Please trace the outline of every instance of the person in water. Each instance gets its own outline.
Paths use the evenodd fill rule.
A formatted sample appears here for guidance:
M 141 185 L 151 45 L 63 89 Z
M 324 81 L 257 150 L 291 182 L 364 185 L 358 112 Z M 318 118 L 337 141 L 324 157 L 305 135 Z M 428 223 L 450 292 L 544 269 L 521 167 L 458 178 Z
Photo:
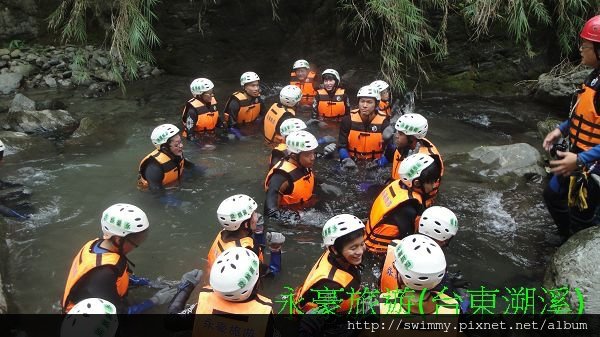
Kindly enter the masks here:
M 558 229 L 559 234 L 565 239 L 574 233 L 597 224 L 595 216 L 600 200 L 600 164 L 600 105 L 597 92 L 600 86 L 600 14 L 587 21 L 580 33 L 580 40 L 579 51 L 582 58 L 582 64 L 593 69 L 580 88 L 575 94 L 569 118 L 563 122 L 546 136 L 542 145 L 545 150 L 556 155 L 550 162 L 552 176 L 543 193 L 543 198 L 550 214 Z
M 266 111 L 266 107 L 260 94 L 260 77 L 254 72 L 244 72 L 240 78 L 240 82 L 242 90 L 234 92 L 230 97 L 227 102 L 224 109 L 224 114 L 221 119 L 223 120 L 228 119 L 228 129 L 229 133 L 234 135 L 238 139 L 242 138 L 243 136 L 238 127 L 261 119 L 265 116 Z
M 200 144 L 202 139 L 210 139 L 215 133 L 217 127 L 222 128 L 224 124 L 221 118 L 217 107 L 217 103 L 214 93 L 214 85 L 212 81 L 206 78 L 196 78 L 190 85 L 190 90 L 193 96 L 190 100 L 187 101 L 184 107 L 181 118 L 183 127 L 182 137 L 201 146 L 201 149 L 207 150 L 214 149 L 214 145 L 210 144 Z

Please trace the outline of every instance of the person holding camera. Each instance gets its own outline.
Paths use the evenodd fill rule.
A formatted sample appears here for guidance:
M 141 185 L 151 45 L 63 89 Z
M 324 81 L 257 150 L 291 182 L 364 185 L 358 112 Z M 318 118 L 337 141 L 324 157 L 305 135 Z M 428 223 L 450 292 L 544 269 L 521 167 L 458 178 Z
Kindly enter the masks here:
M 600 198 L 600 188 L 594 178 L 600 171 L 598 164 L 600 160 L 600 104 L 597 92 L 600 87 L 600 15 L 592 18 L 586 22 L 580 34 L 581 39 L 579 49 L 582 59 L 582 64 L 594 69 L 585 80 L 581 88 L 576 91 L 576 99 L 572 105 L 569 118 L 548 134 L 543 141 L 543 148 L 555 157 L 550 162 L 552 176 L 543 194 L 544 201 L 558 229 L 560 235 L 566 238 L 578 231 L 594 225 L 595 212 Z M 560 138 L 564 138 L 565 142 L 559 142 Z

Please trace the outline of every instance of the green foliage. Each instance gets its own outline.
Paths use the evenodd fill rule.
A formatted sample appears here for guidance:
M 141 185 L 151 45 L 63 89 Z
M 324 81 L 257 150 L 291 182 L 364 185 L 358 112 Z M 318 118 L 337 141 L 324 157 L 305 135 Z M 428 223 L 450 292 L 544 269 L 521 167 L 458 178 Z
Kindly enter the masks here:
M 383 76 L 394 88 L 402 90 L 406 85 L 404 78 L 410 68 L 417 68 L 420 77 L 427 79 L 427 73 L 421 64 L 422 57 L 433 56 L 439 59 L 447 55 L 447 45 L 446 36 L 448 11 L 461 13 L 469 24 L 474 40 L 489 33 L 490 27 L 496 23 L 498 29 L 503 29 L 532 56 L 531 42 L 533 26 L 537 29 L 553 29 L 562 55 L 566 56 L 576 47 L 578 34 L 585 21 L 600 10 L 600 0 L 463 0 L 459 1 L 443 0 L 368 0 L 364 1 L 350 0 L 338 0 L 340 11 L 344 17 L 342 24 L 356 43 L 363 42 L 368 49 L 375 48 L 381 57 L 381 69 Z M 433 27 L 426 17 L 439 17 L 441 12 L 441 17 Z
M 140 61 L 153 62 L 152 48 L 160 44 L 159 38 L 154 31 L 152 23 L 156 16 L 153 9 L 160 0 L 62 0 L 61 5 L 49 16 L 49 28 L 60 31 L 63 42 L 73 42 L 83 44 L 87 41 L 87 33 L 88 15 L 93 14 L 89 20 L 106 15 L 111 17 L 110 31 L 106 33 L 110 38 L 111 70 L 114 78 L 124 89 L 123 83 L 125 78 L 136 78 Z
M 23 48 L 25 44 L 23 40 L 16 39 L 9 41 L 8 48 L 9 50 L 13 50 Z

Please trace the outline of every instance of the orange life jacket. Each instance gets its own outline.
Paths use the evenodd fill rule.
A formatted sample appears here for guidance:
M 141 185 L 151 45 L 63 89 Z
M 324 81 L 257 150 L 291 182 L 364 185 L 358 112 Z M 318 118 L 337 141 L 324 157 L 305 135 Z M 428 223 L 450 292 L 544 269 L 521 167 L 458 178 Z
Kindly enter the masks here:
M 388 246 L 392 240 L 401 238 L 397 226 L 393 224 L 388 224 L 382 222 L 386 215 L 398 207 L 402 207 L 402 205 L 410 200 L 415 200 L 422 204 L 422 199 L 421 195 L 412 191 L 402 188 L 400 180 L 395 180 L 386 186 L 373 203 L 368 221 L 365 227 L 365 244 L 369 252 L 377 254 L 385 254 Z M 415 227 L 418 223 L 418 219 L 415 219 Z
M 417 141 L 420 143 L 417 145 L 419 148 L 417 153 L 426 154 L 434 158 L 434 159 L 438 159 L 441 166 L 440 169 L 440 179 L 435 183 L 434 188 L 428 195 L 428 197 L 425 201 L 426 207 L 430 207 L 434 202 L 439 190 L 440 183 L 444 173 L 444 166 L 443 159 L 441 155 L 438 150 L 433 143 L 425 138 L 423 138 Z M 400 178 L 398 171 L 401 162 L 405 159 L 397 148 L 393 154 L 393 159 L 391 175 L 392 179 L 396 180 Z
M 385 114 L 378 112 L 368 126 L 364 124 L 357 109 L 351 111 L 351 129 L 348 136 L 348 151 L 351 156 L 359 160 L 366 160 L 380 158 L 383 152 L 383 124 L 386 118 Z
M 287 154 L 287 145 L 284 143 L 279 143 L 272 151 L 269 160 L 269 168 L 271 168 L 279 161 L 284 158 Z
M 239 124 L 250 123 L 257 119 L 260 113 L 261 109 L 261 105 L 259 97 L 252 97 L 248 95 L 245 91 L 238 91 L 233 94 L 228 100 L 224 111 L 231 117 L 229 113 L 229 105 L 232 99 L 238 99 L 240 108 L 237 117 L 236 123 Z
M 273 313 L 271 300 L 263 296 L 258 294 L 249 300 L 241 302 L 233 302 L 225 300 L 216 293 L 208 286 L 201 289 L 198 298 L 194 321 L 193 333 L 192 337 L 219 336 L 255 336 L 257 337 L 266 336 L 268 323 L 269 315 Z
M 393 264 L 395 260 L 395 248 L 400 244 L 401 240 L 396 239 L 391 241 L 387 248 L 387 252 L 381 273 L 380 286 L 380 293 L 389 292 L 395 290 L 399 288 L 397 271 Z
M 159 150 L 155 150 L 141 160 L 139 167 L 137 184 L 140 189 L 148 189 L 148 183 L 144 176 L 145 167 L 149 162 L 150 160 L 154 160 L 160 165 L 161 169 L 164 174 L 162 182 L 163 186 L 171 185 L 178 182 L 183 174 L 185 160 L 182 158 L 178 165 L 166 154 Z
M 290 84 L 299 87 L 302 91 L 302 97 L 299 103 L 301 105 L 307 105 L 312 106 L 315 97 L 317 93 L 316 92 L 313 85 L 316 74 L 314 71 L 310 70 L 308 74 L 306 79 L 302 82 L 299 81 L 295 71 L 292 71 L 291 74 Z
M 307 202 L 312 198 L 314 187 L 315 179 L 311 169 L 307 170 L 296 166 L 284 158 L 274 165 L 267 174 L 264 185 L 265 191 L 267 191 L 270 179 L 272 175 L 278 172 L 282 173 L 288 178 L 287 180 L 292 186 L 291 194 L 280 194 L 279 205 L 287 205 L 302 204 Z
M 318 115 L 327 118 L 334 118 L 344 116 L 346 109 L 345 90 L 341 88 L 337 88 L 331 97 L 325 89 L 321 89 L 317 90 L 319 97 L 317 109 Z
M 207 270 L 210 271 L 212 265 L 218 256 L 225 250 L 234 247 L 244 247 L 254 251 L 254 241 L 252 237 L 243 237 L 243 238 L 227 242 L 223 241 L 222 236 L 223 231 L 221 231 L 214 240 L 207 257 Z M 261 262 L 263 262 L 263 257 L 262 250 L 260 250 L 258 255 Z
M 329 260 L 329 250 L 326 250 L 312 268 L 302 286 L 296 288 L 294 296 L 294 303 L 299 303 L 298 308 L 305 313 L 318 306 L 318 304 L 310 302 L 302 304 L 302 299 L 307 292 L 318 282 L 322 280 L 327 280 L 335 282 L 339 285 L 339 289 L 343 289 L 344 293 L 351 291 L 350 283 L 357 285 L 357 288 L 360 288 L 360 279 L 356 279 L 351 273 L 333 266 Z M 352 307 L 352 305 L 357 305 L 358 294 L 353 297 L 343 300 L 335 312 L 348 312 Z M 354 291 L 358 293 L 360 289 L 354 289 Z
M 290 117 L 289 115 L 295 116 L 295 112 L 293 108 L 286 107 L 279 103 L 274 103 L 266 114 L 264 120 L 264 131 L 263 135 L 268 142 L 280 143 L 284 142 L 284 138 L 281 135 L 279 131 L 279 127 L 283 117 L 287 115 Z
M 378 110 L 383 113 L 388 117 L 391 117 L 392 115 L 391 105 L 389 101 L 385 101 L 381 100 L 379 101 Z
M 569 121 L 569 140 L 572 149 L 578 148 L 585 152 L 595 146 L 600 144 L 600 116 L 595 108 L 594 99 L 596 95 L 597 91 L 593 88 L 584 84 L 582 87 L 584 91 L 578 94 L 578 102 L 573 112 Z
M 217 101 L 213 96 L 210 104 L 206 104 L 198 99 L 194 98 L 189 100 L 184 108 L 182 113 L 183 133 L 183 137 L 187 137 L 187 122 L 189 109 L 195 109 L 198 116 L 196 123 L 192 130 L 196 132 L 209 132 L 215 129 L 219 120 L 219 112 L 217 108 Z
M 95 268 L 103 266 L 113 266 L 118 269 L 123 268 L 122 274 L 118 277 L 115 285 L 118 295 L 122 298 L 126 296 L 129 284 L 128 265 L 127 260 L 122 256 L 117 253 L 109 252 L 98 254 L 93 252 L 93 246 L 102 239 L 95 239 L 86 243 L 81 249 L 74 259 L 68 276 L 62 302 L 62 308 L 64 313 L 68 312 L 76 304 L 70 299 L 70 295 L 73 288 L 82 277 Z

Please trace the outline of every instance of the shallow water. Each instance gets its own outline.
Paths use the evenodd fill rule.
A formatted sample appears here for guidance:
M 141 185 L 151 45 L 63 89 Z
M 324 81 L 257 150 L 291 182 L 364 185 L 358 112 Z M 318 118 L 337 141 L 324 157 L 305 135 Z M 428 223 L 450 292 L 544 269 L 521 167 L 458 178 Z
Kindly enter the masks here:
M 129 255 L 136 265 L 135 274 L 152 278 L 179 279 L 181 274 L 193 268 L 204 268 L 207 251 L 219 229 L 215 210 L 222 199 L 236 193 L 244 193 L 256 198 L 261 211 L 264 198 L 263 186 L 269 151 L 260 132 L 244 129 L 248 136 L 246 140 L 218 144 L 215 151 L 201 152 L 193 144 L 185 143 L 185 157 L 207 169 L 207 177 L 186 181 L 180 189 L 170 192 L 185 202 L 181 208 L 164 207 L 153 197 L 136 189 L 137 168 L 140 160 L 153 149 L 148 136 L 156 125 L 167 122 L 179 125 L 180 108 L 188 97 L 187 78 L 165 76 L 161 78 L 129 84 L 126 99 L 117 91 L 97 99 L 84 99 L 77 90 L 50 93 L 66 103 L 70 111 L 102 120 L 102 132 L 91 138 L 69 140 L 41 153 L 19 153 L 6 156 L 1 170 L 3 179 L 23 183 L 32 189 L 32 200 L 38 211 L 32 219 L 22 223 L 10 222 L 9 244 L 10 250 L 8 289 L 17 311 L 27 313 L 57 312 L 71 260 L 83 244 L 99 234 L 100 213 L 113 203 L 124 202 L 135 204 L 145 210 L 151 222 L 151 235 L 143 245 Z M 460 272 L 471 288 L 487 287 L 496 288 L 541 285 L 545 264 L 559 242 L 541 201 L 542 183 L 529 182 L 523 178 L 493 179 L 481 176 L 476 163 L 466 160 L 464 153 L 479 145 L 500 145 L 525 141 L 539 148 L 541 141 L 536 135 L 535 123 L 549 115 L 548 108 L 514 98 L 486 98 L 462 97 L 433 92 L 416 99 L 416 111 L 426 116 L 430 123 L 428 138 L 434 142 L 446 160 L 446 172 L 437 205 L 447 206 L 458 215 L 460 230 L 446 254 L 450 272 Z M 271 298 L 284 292 L 283 286 L 295 287 L 301 284 L 320 253 L 320 228 L 330 216 L 345 212 L 366 218 L 374 194 L 360 191 L 359 182 L 383 180 L 389 169 L 373 174 L 340 174 L 335 161 L 319 160 L 315 168 L 317 178 L 341 186 L 346 195 L 334 200 L 323 198 L 315 208 L 302 213 L 303 219 L 299 225 L 275 225 L 270 230 L 282 231 L 287 237 L 284 249 L 282 275 L 264 282 L 263 292 Z M 216 80 L 216 94 L 222 107 L 226 95 L 238 88 Z M 270 83 L 265 87 L 269 106 L 281 84 Z M 152 294 L 151 290 L 142 289 L 129 293 L 134 302 Z M 34 99 L 46 97 L 50 92 L 37 91 L 25 94 Z M 317 132 L 337 136 L 337 124 Z M 365 272 L 365 283 L 374 283 L 374 277 Z

